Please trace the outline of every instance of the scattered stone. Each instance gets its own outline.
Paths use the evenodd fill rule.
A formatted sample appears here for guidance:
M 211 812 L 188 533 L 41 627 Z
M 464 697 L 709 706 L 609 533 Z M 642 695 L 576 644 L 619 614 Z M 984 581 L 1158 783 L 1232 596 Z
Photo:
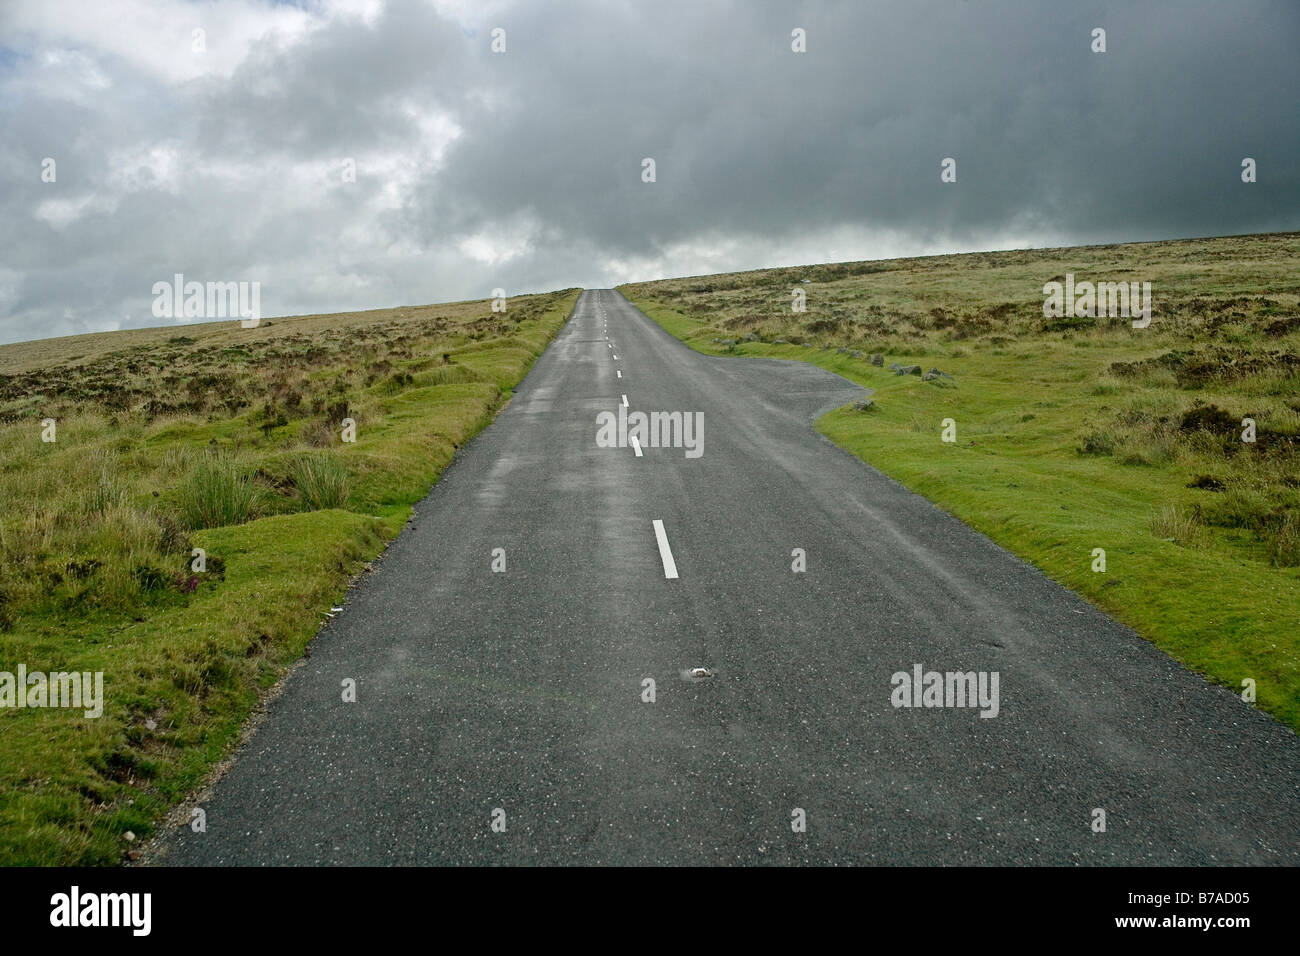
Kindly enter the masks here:
M 888 370 L 895 371 L 902 367 L 897 363 L 891 363 Z
M 860 359 L 864 357 L 864 353 L 858 350 L 854 350 L 850 353 L 852 358 L 856 359 Z
M 864 399 L 866 400 L 856 401 L 853 406 L 855 410 L 860 412 L 871 411 L 875 410 L 874 401 L 871 399 Z
M 726 346 L 733 346 L 737 343 L 735 339 L 720 339 L 722 340 L 717 340 L 721 345 Z
M 922 367 L 918 365 L 909 365 L 907 366 L 899 366 L 896 371 L 896 375 L 913 375 L 922 376 Z
M 773 340 L 773 344 L 789 344 L 786 339 L 782 338 L 777 338 Z
M 874 366 L 883 366 L 883 355 L 879 354 L 873 354 L 870 359 L 870 364 Z
M 759 336 L 751 331 L 744 337 L 743 341 L 748 342 L 757 342 L 761 341 Z
M 848 354 L 849 349 L 840 346 L 837 350 L 837 354 Z
M 129 843 L 135 842 L 136 836 L 133 831 L 127 831 L 123 834 L 123 838 Z

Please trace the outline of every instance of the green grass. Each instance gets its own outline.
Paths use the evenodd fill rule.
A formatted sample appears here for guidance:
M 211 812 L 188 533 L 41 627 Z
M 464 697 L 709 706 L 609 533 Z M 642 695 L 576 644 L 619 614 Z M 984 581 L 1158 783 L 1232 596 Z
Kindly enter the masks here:
M 1102 247 L 993 253 L 772 270 L 627 285 L 620 290 L 668 331 L 703 353 L 807 360 L 875 390 L 872 414 L 841 408 L 822 417 L 816 427 L 838 444 L 1031 562 L 1208 678 L 1239 691 L 1245 678 L 1257 681 L 1258 706 L 1300 729 L 1300 386 L 1300 322 L 1286 321 L 1300 313 L 1300 236 L 1288 234 Z M 1150 328 L 1138 331 L 1121 319 L 1080 319 L 1063 326 L 1042 317 L 1042 284 L 1070 270 L 1082 278 L 1152 280 L 1157 305 Z M 891 362 L 938 367 L 954 379 L 931 382 L 889 372 Z M 789 288 L 807 278 L 808 312 L 791 313 Z M 1260 439 L 1252 445 L 1239 440 L 1244 416 L 1257 420 Z M 951 417 L 958 427 L 955 444 L 941 441 L 941 421 Z M 1095 548 L 1106 551 L 1106 571 L 1093 571 Z M 885 368 L 870 365 L 870 354 L 883 354 Z
M 302 653 L 330 606 L 342 600 L 349 582 L 397 534 L 454 454 L 491 419 L 570 314 L 578 292 L 512 298 L 507 314 L 492 313 L 487 302 L 272 320 L 250 331 L 231 323 L 88 336 L 0 347 L 0 671 L 103 671 L 106 702 L 99 719 L 66 709 L 0 709 L 0 864 L 116 864 L 156 828 L 167 811 L 201 784 L 234 743 L 257 701 Z M 57 420 L 56 442 L 40 440 L 46 417 Z M 342 440 L 345 418 L 355 422 L 355 442 Z
M 244 523 L 254 516 L 261 494 L 253 482 L 251 473 L 233 459 L 220 456 L 207 456 L 199 462 L 179 491 L 181 516 L 190 529 L 214 528 Z
M 305 505 L 314 510 L 346 507 L 350 483 L 347 468 L 337 458 L 320 453 L 311 455 L 302 455 L 292 461 L 290 475 Z

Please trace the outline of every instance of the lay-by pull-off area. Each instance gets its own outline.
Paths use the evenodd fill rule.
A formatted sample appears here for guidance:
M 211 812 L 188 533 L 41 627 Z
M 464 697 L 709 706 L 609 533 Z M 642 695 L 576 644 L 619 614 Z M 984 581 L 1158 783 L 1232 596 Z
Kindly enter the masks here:
M 613 290 L 590 290 L 494 422 L 459 452 L 404 531 L 353 589 L 224 774 L 201 799 L 207 830 L 178 826 L 165 835 L 157 859 L 170 864 L 811 863 L 1000 864 L 1300 863 L 1300 743 L 1288 728 L 1196 675 L 1038 571 L 828 441 L 811 426 L 818 414 L 867 397 L 865 390 L 808 363 L 701 356 L 680 343 Z

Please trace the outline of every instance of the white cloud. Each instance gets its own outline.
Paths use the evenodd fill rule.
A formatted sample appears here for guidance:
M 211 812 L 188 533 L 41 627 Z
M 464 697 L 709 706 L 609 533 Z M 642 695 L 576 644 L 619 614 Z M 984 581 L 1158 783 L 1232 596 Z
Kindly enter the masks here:
M 73 197 L 48 199 L 38 204 L 33 214 L 36 219 L 46 223 L 57 230 L 64 229 L 92 213 L 112 213 L 116 207 L 116 202 L 110 198 L 88 193 Z
M 325 5 L 317 14 L 292 6 L 276 6 L 251 0 L 233 0 L 201 5 L 180 0 L 7 0 L 0 22 L 10 46 L 21 46 L 25 40 L 45 49 L 54 45 L 75 48 L 86 62 L 97 64 L 111 56 L 132 68 L 174 85 L 208 74 L 229 77 L 256 43 L 270 43 L 282 49 L 305 39 L 309 33 L 334 17 L 369 17 L 377 14 L 376 3 L 335 3 Z M 204 52 L 194 51 L 194 30 L 203 30 Z
M 458 249 L 469 258 L 477 262 L 492 266 L 503 264 L 526 254 L 532 246 L 532 232 L 528 231 L 504 234 L 494 229 L 481 231 L 458 242 Z

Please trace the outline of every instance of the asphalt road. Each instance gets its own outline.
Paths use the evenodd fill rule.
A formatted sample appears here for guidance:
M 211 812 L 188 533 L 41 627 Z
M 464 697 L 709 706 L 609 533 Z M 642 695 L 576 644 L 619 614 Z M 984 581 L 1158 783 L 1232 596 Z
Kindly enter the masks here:
M 175 864 L 1251 864 L 1300 862 L 1300 739 L 1223 688 L 1213 687 L 1042 574 L 816 434 L 811 419 L 865 393 L 839 377 L 801 363 L 703 357 L 684 347 L 611 290 L 591 290 L 493 425 L 465 448 L 417 510 L 417 519 L 356 586 L 204 805 L 207 832 L 180 827 L 163 839 L 163 862 Z M 598 414 L 617 411 L 626 395 L 628 410 L 703 413 L 702 455 L 678 447 L 598 447 Z M 923 670 L 998 673 L 998 715 L 982 718 L 980 707 L 893 707 L 893 674 Z M 357 702 L 343 702 L 343 680 L 356 680 Z M 806 551 L 806 572 L 792 572 L 794 548 Z M 505 572 L 492 571 L 494 548 L 505 549 Z M 1105 832 L 1094 832 L 1095 808 L 1105 810 Z

